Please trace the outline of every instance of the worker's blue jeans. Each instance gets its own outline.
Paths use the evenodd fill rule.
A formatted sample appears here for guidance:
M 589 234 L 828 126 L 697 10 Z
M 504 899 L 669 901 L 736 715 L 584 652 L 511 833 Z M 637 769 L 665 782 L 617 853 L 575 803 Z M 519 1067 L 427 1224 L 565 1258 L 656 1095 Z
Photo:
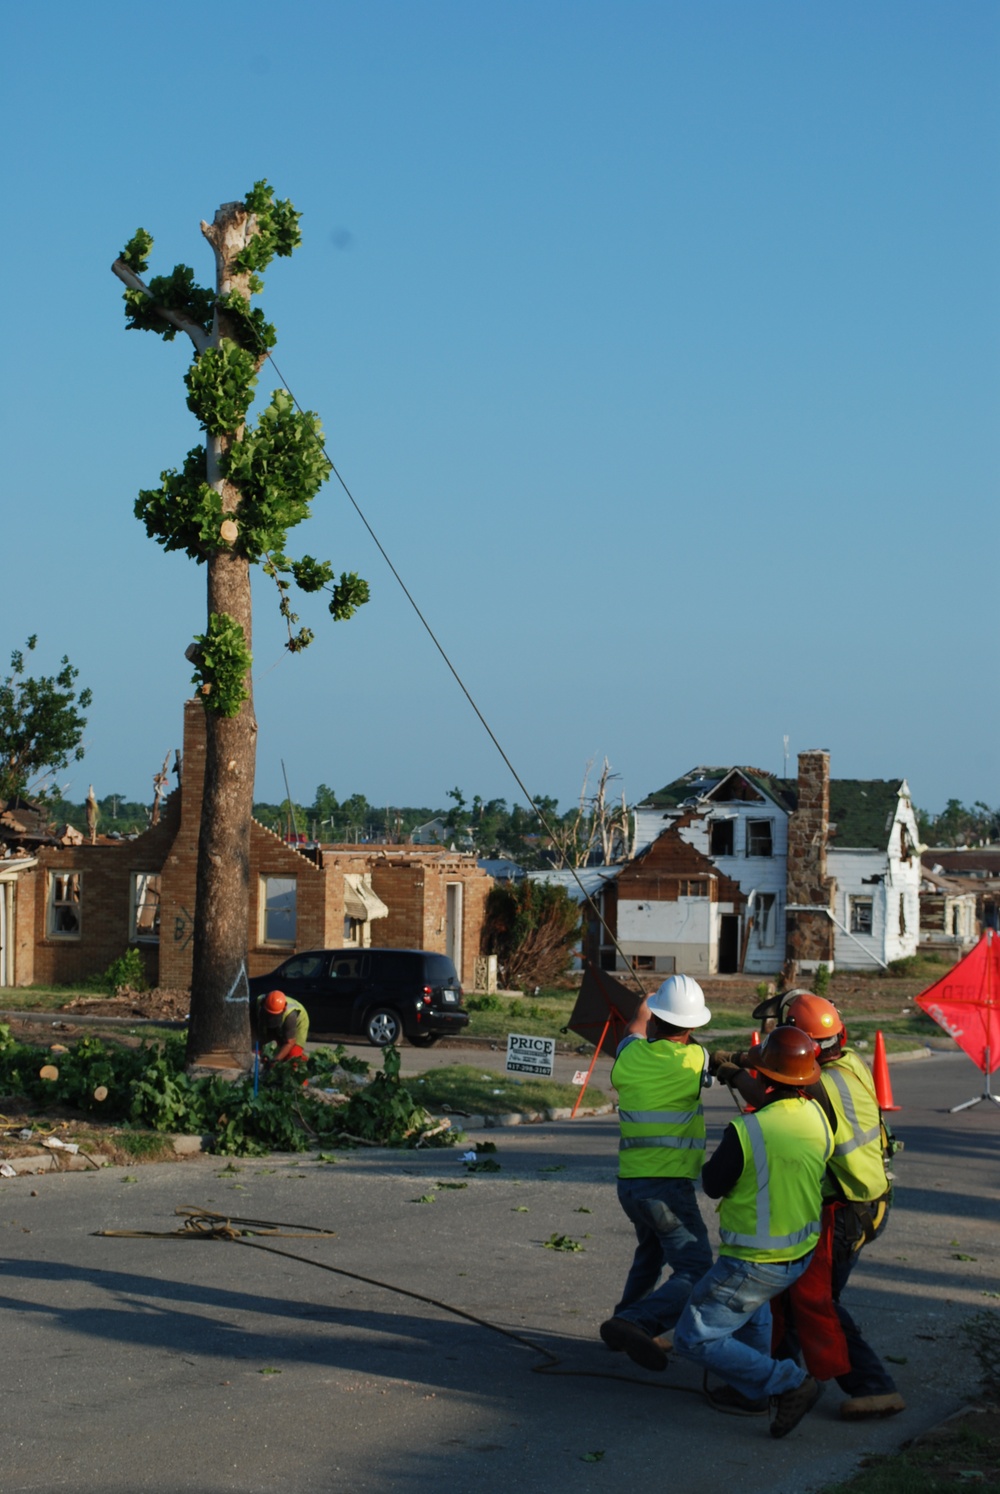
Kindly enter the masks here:
M 711 1266 L 712 1253 L 692 1178 L 619 1178 L 618 1195 L 620 1204 L 635 1229 L 637 1244 L 631 1268 L 614 1315 L 627 1318 L 654 1336 L 674 1326 L 695 1284 Z M 659 1276 L 665 1269 L 673 1273 L 658 1287 Z
M 771 1358 L 771 1299 L 792 1285 L 809 1265 L 811 1253 L 794 1262 L 759 1262 L 723 1255 L 694 1288 L 673 1336 L 674 1351 L 705 1366 L 729 1385 L 751 1399 L 763 1399 L 800 1386 L 807 1375 L 793 1360 Z

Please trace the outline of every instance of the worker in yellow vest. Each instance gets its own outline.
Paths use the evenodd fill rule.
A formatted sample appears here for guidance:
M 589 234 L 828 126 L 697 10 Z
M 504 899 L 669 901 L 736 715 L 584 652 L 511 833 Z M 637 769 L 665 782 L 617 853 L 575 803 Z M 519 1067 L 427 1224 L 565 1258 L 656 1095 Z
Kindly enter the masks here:
M 701 986 L 690 975 L 672 975 L 643 1003 L 619 1047 L 610 1080 L 617 1090 L 620 1128 L 618 1198 L 634 1229 L 637 1243 L 631 1268 L 614 1315 L 600 1326 L 601 1337 L 610 1348 L 623 1351 L 646 1369 L 663 1370 L 669 1346 L 662 1337 L 675 1324 L 695 1283 L 711 1267 L 712 1251 L 694 1187 L 704 1161 L 706 1131 L 700 1090 L 710 1082 L 707 1051 L 692 1038 L 692 1032 L 712 1020 Z M 672 1273 L 658 1286 L 662 1271 Z
M 802 1092 L 821 1077 L 812 1039 L 794 1027 L 779 1026 L 750 1051 L 751 1064 L 766 1081 L 760 1109 L 734 1118 L 701 1175 L 707 1196 L 720 1199 L 720 1258 L 695 1287 L 674 1332 L 673 1349 L 718 1375 L 725 1383 L 707 1396 L 716 1409 L 739 1414 L 765 1414 L 773 1397 L 776 1409 L 770 1427 L 772 1437 L 783 1437 L 797 1425 L 818 1399 L 822 1387 L 793 1360 L 772 1358 L 770 1300 L 790 1287 L 805 1272 L 820 1236 L 823 1176 L 834 1147 L 832 1129 L 822 1108 Z
M 847 1342 L 851 1370 L 836 1381 L 849 1398 L 840 1405 L 843 1419 L 858 1420 L 889 1416 L 905 1410 L 905 1403 L 880 1357 L 868 1344 L 840 1298 L 864 1245 L 877 1238 L 887 1224 L 891 1190 L 885 1166 L 885 1141 L 882 1119 L 871 1072 L 860 1056 L 847 1045 L 847 1033 L 837 1008 L 825 998 L 802 992 L 787 1007 L 786 1020 L 816 1041 L 822 1091 L 834 1114 L 835 1147 L 828 1167 L 826 1197 L 834 1203 L 831 1296 Z
M 306 1058 L 305 1045 L 308 1036 L 309 1024 L 308 1014 L 302 1005 L 279 990 L 274 990 L 257 999 L 255 1027 L 257 1040 L 262 1049 L 267 1042 L 275 1042 L 276 1050 L 271 1061 L 276 1062 Z

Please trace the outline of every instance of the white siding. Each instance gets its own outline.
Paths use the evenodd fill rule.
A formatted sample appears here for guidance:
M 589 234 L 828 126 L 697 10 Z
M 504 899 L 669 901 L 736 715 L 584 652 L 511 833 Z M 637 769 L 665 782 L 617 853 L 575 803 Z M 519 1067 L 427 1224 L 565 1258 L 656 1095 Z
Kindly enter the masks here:
M 835 933 L 835 967 L 841 969 L 871 969 L 915 954 L 919 941 L 919 893 L 921 870 L 917 847 L 917 826 L 908 797 L 901 795 L 889 836 L 887 852 L 873 849 L 829 848 L 827 872 L 837 880 L 835 915 L 847 931 L 851 929 L 852 898 L 872 898 L 872 933 L 853 932 L 853 937 L 838 926 Z M 900 855 L 904 830 L 908 845 L 908 860 Z
M 680 834 L 685 841 L 710 858 L 719 871 L 735 881 L 746 896 L 752 893 L 773 895 L 775 900 L 768 945 L 761 944 L 761 930 L 755 925 L 749 941 L 744 969 L 746 973 L 768 974 L 779 971 L 784 961 L 788 831 L 788 814 L 771 800 L 762 803 L 726 802 L 709 811 L 705 817 L 680 830 Z M 747 822 L 751 820 L 770 820 L 772 829 L 772 856 L 747 856 L 748 834 Z M 710 821 L 721 819 L 733 820 L 734 852 L 732 856 L 710 856 Z

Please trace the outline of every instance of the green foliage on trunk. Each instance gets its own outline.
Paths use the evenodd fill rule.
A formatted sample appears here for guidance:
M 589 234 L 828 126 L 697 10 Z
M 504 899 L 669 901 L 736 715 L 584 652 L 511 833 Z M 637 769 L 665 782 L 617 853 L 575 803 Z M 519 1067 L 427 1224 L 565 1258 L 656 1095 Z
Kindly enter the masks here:
M 195 283 L 191 268 L 178 264 L 169 275 L 151 278 L 145 290 L 129 285 L 124 294 L 127 328 L 152 331 L 171 341 L 180 329 L 164 313 L 185 318 L 197 351 L 185 377 L 189 406 L 216 447 L 212 459 L 220 480 L 211 485 L 206 449 L 189 450 L 181 469 L 164 469 L 159 487 L 140 491 L 134 510 L 150 536 L 166 550 L 182 550 L 201 564 L 226 551 L 260 565 L 275 582 L 292 653 L 305 648 L 315 635 L 306 626 L 294 631 L 299 619 L 287 600 L 291 583 L 305 593 L 327 590 L 332 619 L 345 620 L 369 599 L 368 583 L 351 571 L 335 582 L 332 564 L 306 556 L 292 560 L 285 554 L 288 531 L 309 516 L 311 503 L 331 471 L 317 415 L 297 409 L 288 390 L 276 389 L 256 424 L 245 424 L 260 369 L 276 339 L 275 329 L 238 289 L 220 295 Z M 247 276 L 251 296 L 264 288 L 260 275 L 275 256 L 289 256 L 300 241 L 298 216 L 290 202 L 277 200 L 267 181 L 258 181 L 242 204 L 249 216 L 248 241 L 232 261 L 236 273 Z M 226 715 L 234 715 L 249 692 L 240 693 L 234 672 L 240 659 L 247 675 L 251 661 L 249 649 L 233 635 L 239 623 L 212 618 L 208 635 L 197 640 L 201 661 L 196 679 L 205 708 Z M 152 235 L 140 228 L 121 252 L 120 261 L 136 276 L 144 275 L 153 246 Z

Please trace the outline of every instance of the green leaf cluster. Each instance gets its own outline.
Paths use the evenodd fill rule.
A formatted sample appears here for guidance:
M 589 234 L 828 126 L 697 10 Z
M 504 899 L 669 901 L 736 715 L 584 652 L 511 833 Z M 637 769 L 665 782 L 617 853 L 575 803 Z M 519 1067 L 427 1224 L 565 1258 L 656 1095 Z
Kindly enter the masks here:
M 362 1110 L 326 1104 L 315 1092 L 332 1078 L 334 1071 L 358 1067 L 340 1045 L 332 1051 L 320 1050 L 301 1063 L 274 1065 L 255 1097 L 251 1077 L 234 1084 L 219 1078 L 191 1078 L 184 1072 L 186 1039 L 179 1036 L 133 1050 L 105 1044 L 101 1039 L 85 1037 L 59 1055 L 14 1040 L 8 1026 L 0 1024 L 0 1093 L 28 1098 L 36 1104 L 66 1106 L 112 1123 L 122 1123 L 160 1132 L 182 1132 L 212 1135 L 216 1152 L 226 1155 L 250 1155 L 272 1150 L 302 1152 L 322 1141 L 350 1144 L 350 1133 L 386 1145 L 415 1145 L 432 1121 L 412 1100 L 398 1080 L 398 1054 L 395 1075 L 382 1073 L 360 1095 L 370 1095 Z M 58 1070 L 57 1080 L 42 1080 L 39 1069 L 50 1060 Z M 455 1137 L 446 1131 L 429 1139 L 436 1145 L 451 1145 Z
M 182 470 L 168 469 L 161 473 L 161 485 L 158 489 L 141 490 L 134 506 L 134 514 L 145 526 L 148 535 L 169 551 L 181 549 L 200 564 L 212 553 L 227 547 L 220 535 L 220 527 L 225 517 L 220 494 L 207 483 L 206 453 L 202 446 L 188 451 Z
M 140 227 L 126 245 L 122 252 L 120 257 L 133 272 L 140 276 L 144 274 L 148 265 L 148 258 L 154 243 L 153 237 L 145 230 Z
M 149 295 L 138 289 L 127 287 L 122 297 L 126 308 L 126 325 L 128 330 L 152 330 L 166 341 L 174 340 L 179 329 L 163 319 L 161 308 L 182 313 L 207 333 L 211 330 L 215 301 L 214 292 L 198 285 L 189 266 L 178 264 L 169 275 L 153 277 L 148 284 Z M 140 228 L 119 256 L 137 275 L 144 273 L 153 243 L 152 236 Z
M 316 414 L 296 410 L 291 396 L 284 389 L 274 390 L 269 404 L 253 428 L 248 428 L 230 449 L 224 461 L 224 473 L 241 492 L 239 549 L 254 564 L 266 553 L 283 550 L 288 530 L 310 516 L 310 502 L 330 473 L 331 465 L 324 453 L 322 427 Z
M 301 242 L 299 227 L 300 217 L 289 200 L 275 201 L 273 190 L 265 179 L 255 183 L 244 199 L 247 210 L 255 215 L 258 230 L 235 260 L 235 268 L 251 274 L 251 289 L 258 293 L 262 287 L 257 273 L 267 268 L 274 256 L 289 256 Z
M 226 717 L 235 717 L 248 694 L 247 679 L 253 657 L 248 647 L 242 626 L 227 613 L 210 615 L 208 632 L 195 638 L 197 648 L 196 669 L 191 682 L 198 685 L 204 707 Z
M 15 649 L 11 655 L 11 673 L 0 682 L 0 800 L 6 800 L 27 789 L 30 781 L 44 769 L 57 773 L 71 760 L 80 761 L 84 755 L 81 740 L 87 718 L 82 714 L 91 704 L 92 692 L 86 688 L 77 695 L 74 684 L 79 672 L 64 655 L 58 675 L 33 678 L 25 674 L 24 652 Z M 31 635 L 26 642 L 26 650 L 31 653 L 37 645 L 37 635 Z
M 257 380 L 257 359 L 247 349 L 228 339 L 222 339 L 218 346 L 207 347 L 193 362 L 184 377 L 189 392 L 187 403 L 205 430 L 214 435 L 223 435 L 233 432 L 242 425 L 252 400 Z
M 237 291 L 231 291 L 217 298 L 216 306 L 228 315 L 232 339 L 256 355 L 262 354 L 276 345 L 277 335 L 274 326 L 266 320 L 260 308 L 251 308 L 249 301 Z

